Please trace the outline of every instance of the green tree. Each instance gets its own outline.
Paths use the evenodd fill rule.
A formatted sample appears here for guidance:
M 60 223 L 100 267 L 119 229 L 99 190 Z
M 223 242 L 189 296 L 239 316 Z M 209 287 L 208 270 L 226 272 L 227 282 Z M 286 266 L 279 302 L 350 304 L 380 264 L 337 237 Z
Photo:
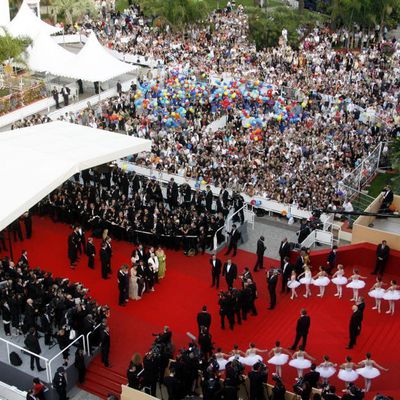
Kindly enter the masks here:
M 67 24 L 72 25 L 80 18 L 87 14 L 92 15 L 96 14 L 96 9 L 93 0 L 52 0 L 51 4 L 54 8 L 57 15 L 64 15 Z
M 204 0 L 141 0 L 140 3 L 145 14 L 149 16 L 155 17 L 160 25 L 164 25 L 168 24 L 172 29 L 179 30 L 192 24 L 199 23 L 205 20 L 210 10 L 208 3 Z
M 298 3 L 298 9 L 300 14 L 303 14 L 304 12 L 305 5 L 304 0 L 299 0 Z
M 19 64 L 26 65 L 25 59 L 27 47 L 31 44 L 31 39 L 26 37 L 21 37 L 15 38 L 10 35 L 5 29 L 4 34 L 0 36 L 0 64 L 14 62 Z

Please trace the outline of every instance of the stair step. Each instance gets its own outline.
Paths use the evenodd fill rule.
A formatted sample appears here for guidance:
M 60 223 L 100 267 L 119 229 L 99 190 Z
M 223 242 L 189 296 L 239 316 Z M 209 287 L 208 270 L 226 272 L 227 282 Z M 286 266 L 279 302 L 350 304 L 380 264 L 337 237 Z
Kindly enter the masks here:
M 94 373 L 100 376 L 100 377 L 104 377 L 107 379 L 113 379 L 119 382 L 126 382 L 127 378 L 124 376 L 101 365 L 94 365 L 92 364 L 89 369 L 87 373 Z
M 104 388 L 104 390 L 109 392 L 116 393 L 121 393 L 121 384 L 117 382 L 108 379 L 102 378 L 103 379 L 98 379 L 98 377 L 88 375 L 85 380 L 85 385 L 97 387 L 100 391 L 100 388 Z

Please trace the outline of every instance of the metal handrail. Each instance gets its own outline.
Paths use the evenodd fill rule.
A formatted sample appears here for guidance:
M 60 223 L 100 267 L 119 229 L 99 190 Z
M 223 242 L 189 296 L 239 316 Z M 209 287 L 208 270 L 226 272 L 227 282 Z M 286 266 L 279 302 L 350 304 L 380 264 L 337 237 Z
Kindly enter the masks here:
M 96 326 L 95 326 L 93 330 L 89 332 L 86 336 L 87 348 L 87 354 L 90 355 L 91 355 L 90 339 L 90 335 L 94 333 L 101 325 L 101 323 L 100 323 Z

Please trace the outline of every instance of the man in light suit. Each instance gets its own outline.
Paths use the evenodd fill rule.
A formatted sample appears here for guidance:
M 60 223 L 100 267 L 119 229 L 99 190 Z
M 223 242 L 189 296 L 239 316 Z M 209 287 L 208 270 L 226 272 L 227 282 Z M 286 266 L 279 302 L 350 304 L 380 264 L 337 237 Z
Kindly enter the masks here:
M 237 265 L 232 263 L 231 259 L 228 259 L 226 263 L 224 265 L 222 275 L 225 276 L 226 282 L 228 286 L 229 289 L 233 287 L 234 280 L 237 278 Z
M 219 287 L 219 283 L 221 271 L 222 264 L 220 259 L 217 258 L 214 254 L 210 260 L 211 267 L 212 283 L 211 287 L 212 287 L 216 286 L 217 290 Z

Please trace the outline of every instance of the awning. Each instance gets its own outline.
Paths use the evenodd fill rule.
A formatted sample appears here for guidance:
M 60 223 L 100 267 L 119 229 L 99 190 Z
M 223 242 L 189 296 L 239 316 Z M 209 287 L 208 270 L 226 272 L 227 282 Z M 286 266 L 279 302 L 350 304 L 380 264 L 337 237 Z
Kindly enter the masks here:
M 0 133 L 0 180 L 2 196 L 0 196 L 0 230 L 2 230 L 77 172 L 124 157 L 144 151 L 151 151 L 151 141 L 60 121 L 56 121 L 45 124 L 38 125 L 2 133 Z

